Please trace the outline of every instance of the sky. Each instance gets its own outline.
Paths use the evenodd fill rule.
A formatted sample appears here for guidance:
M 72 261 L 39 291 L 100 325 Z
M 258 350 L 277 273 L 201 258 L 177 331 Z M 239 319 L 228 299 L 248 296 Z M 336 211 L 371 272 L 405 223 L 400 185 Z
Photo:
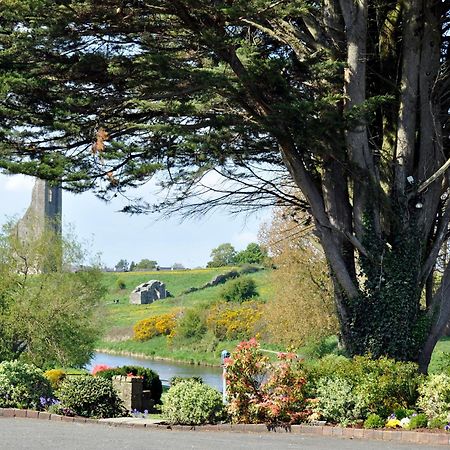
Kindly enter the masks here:
M 259 228 L 262 222 L 268 220 L 270 211 L 266 210 L 259 213 L 232 215 L 219 210 L 205 217 L 181 222 L 180 216 L 164 219 L 154 215 L 127 215 L 118 211 L 124 204 L 125 200 L 119 197 L 114 199 L 109 203 L 100 200 L 91 193 L 75 194 L 63 192 L 63 229 L 73 229 L 78 240 L 84 243 L 92 256 L 99 254 L 102 263 L 111 268 L 121 259 L 137 262 L 144 258 L 157 261 L 160 266 L 167 267 L 179 262 L 187 268 L 204 267 L 210 259 L 211 250 L 222 243 L 229 242 L 239 251 L 243 249 L 251 242 L 256 242 Z M 18 219 L 23 215 L 31 201 L 31 193 L 34 182 L 33 178 L 20 175 L 9 176 L 0 174 L 0 223 L 3 224 L 13 218 Z M 150 203 L 155 195 L 151 187 L 141 187 L 137 194 L 141 196 Z

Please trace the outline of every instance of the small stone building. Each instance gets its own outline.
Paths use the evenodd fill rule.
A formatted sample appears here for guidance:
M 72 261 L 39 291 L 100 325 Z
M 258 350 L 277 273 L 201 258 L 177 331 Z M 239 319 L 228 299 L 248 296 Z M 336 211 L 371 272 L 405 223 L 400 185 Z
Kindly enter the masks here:
M 130 295 L 130 304 L 151 304 L 156 300 L 163 299 L 167 297 L 167 292 L 165 288 L 165 284 L 160 281 L 156 280 L 151 280 L 138 286 L 134 289 Z

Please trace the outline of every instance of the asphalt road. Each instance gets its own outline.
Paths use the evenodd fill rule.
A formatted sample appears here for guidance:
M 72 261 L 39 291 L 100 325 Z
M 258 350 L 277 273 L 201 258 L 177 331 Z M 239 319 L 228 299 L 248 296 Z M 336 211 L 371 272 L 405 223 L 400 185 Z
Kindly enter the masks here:
M 290 449 L 311 450 L 404 450 L 444 450 L 446 446 L 433 446 L 395 443 L 364 440 L 354 440 L 339 438 L 328 438 L 285 433 L 262 434 L 195 431 L 180 431 L 141 429 L 137 428 L 112 427 L 104 425 L 69 423 L 15 418 L 0 418 L 0 450 L 32 450 L 36 449 L 75 450 L 145 450 L 197 449 L 214 450 L 222 449 L 231 450 L 243 449 L 274 450 Z

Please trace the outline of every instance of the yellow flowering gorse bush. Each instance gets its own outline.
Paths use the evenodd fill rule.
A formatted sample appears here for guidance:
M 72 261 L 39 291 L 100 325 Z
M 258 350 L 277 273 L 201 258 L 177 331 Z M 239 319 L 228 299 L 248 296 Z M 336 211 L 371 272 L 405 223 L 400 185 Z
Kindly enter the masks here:
M 162 335 L 171 336 L 176 326 L 177 313 L 169 313 L 155 316 L 139 321 L 133 326 L 134 340 L 144 341 L 148 340 L 156 336 Z

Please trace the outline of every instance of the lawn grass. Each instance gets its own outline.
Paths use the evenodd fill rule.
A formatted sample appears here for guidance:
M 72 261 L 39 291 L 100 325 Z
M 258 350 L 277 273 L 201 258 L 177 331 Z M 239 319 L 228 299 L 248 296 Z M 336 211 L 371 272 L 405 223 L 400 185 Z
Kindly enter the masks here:
M 429 373 L 437 373 L 447 368 L 450 368 L 450 337 L 443 337 L 437 344 L 432 355 L 431 361 L 429 367 Z

